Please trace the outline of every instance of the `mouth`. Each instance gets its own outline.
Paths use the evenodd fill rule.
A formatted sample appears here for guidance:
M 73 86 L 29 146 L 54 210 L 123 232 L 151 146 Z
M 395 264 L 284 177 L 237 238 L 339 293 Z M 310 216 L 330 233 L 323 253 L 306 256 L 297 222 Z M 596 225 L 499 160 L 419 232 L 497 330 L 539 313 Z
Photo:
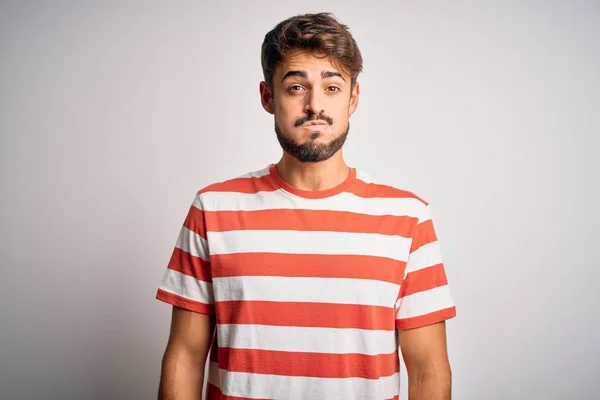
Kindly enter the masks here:
M 325 128 L 328 126 L 327 123 L 323 122 L 310 121 L 312 122 L 308 122 L 302 125 L 303 128 L 315 130 L 320 130 Z

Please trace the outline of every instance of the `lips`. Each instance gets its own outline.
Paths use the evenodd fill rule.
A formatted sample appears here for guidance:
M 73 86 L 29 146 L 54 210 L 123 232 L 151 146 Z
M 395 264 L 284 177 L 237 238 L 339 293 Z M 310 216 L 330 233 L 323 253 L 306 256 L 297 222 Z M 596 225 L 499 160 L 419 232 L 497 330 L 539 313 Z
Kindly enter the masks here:
M 324 122 L 318 122 L 310 121 L 312 122 L 308 122 L 302 125 L 304 127 L 313 127 L 326 126 L 328 125 Z
M 314 125 L 333 125 L 334 123 L 333 119 L 323 114 L 319 114 L 317 117 L 311 114 L 298 119 L 295 123 L 295 127 L 302 127 Z
M 301 127 L 309 130 L 318 131 L 326 129 L 328 125 L 324 124 L 304 124 L 306 125 L 302 125 Z

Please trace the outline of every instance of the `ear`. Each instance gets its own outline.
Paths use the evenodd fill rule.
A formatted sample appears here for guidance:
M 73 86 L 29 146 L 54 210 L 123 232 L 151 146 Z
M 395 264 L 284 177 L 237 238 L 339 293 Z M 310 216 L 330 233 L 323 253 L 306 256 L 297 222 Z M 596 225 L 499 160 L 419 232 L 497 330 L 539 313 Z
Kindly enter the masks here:
M 358 106 L 360 93 L 360 86 L 358 81 L 356 81 L 351 94 L 349 108 L 349 115 L 351 115 L 354 113 Z
M 270 114 L 274 114 L 274 106 L 273 97 L 271 91 L 268 86 L 266 82 L 261 81 L 259 87 L 260 96 L 262 105 L 265 110 Z

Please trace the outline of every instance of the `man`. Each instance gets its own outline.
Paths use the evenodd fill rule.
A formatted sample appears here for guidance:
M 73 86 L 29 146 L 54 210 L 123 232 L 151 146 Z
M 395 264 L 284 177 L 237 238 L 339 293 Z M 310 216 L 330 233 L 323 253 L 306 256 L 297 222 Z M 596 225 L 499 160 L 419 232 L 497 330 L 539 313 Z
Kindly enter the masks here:
M 362 68 L 361 54 L 347 28 L 328 14 L 306 14 L 283 21 L 266 35 L 262 47 L 263 82 L 259 83 L 263 108 L 274 116 L 276 135 L 284 151 L 279 162 L 238 178 L 208 186 L 196 193 L 156 297 L 173 305 L 170 336 L 163 359 L 159 398 L 164 399 L 196 399 L 200 397 L 206 360 L 210 351 L 206 399 L 399 399 L 399 346 L 407 367 L 410 400 L 450 399 L 451 374 L 446 347 L 445 321 L 457 314 L 451 297 L 428 204 L 409 191 L 373 182 L 366 174 L 345 164 L 341 150 L 349 130 L 349 118 L 356 111 L 360 94 L 357 77 Z

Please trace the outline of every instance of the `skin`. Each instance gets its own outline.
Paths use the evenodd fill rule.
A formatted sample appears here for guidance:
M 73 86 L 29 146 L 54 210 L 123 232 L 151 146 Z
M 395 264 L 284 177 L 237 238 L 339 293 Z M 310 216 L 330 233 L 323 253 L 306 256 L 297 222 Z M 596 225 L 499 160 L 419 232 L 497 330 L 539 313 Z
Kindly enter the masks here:
M 359 82 L 352 86 L 350 75 L 328 58 L 317 57 L 307 51 L 293 50 L 282 64 L 278 65 L 274 72 L 272 83 L 261 82 L 259 87 L 262 107 L 274 117 L 277 135 L 284 152 L 277 166 L 279 173 L 286 182 L 301 190 L 324 190 L 337 186 L 347 178 L 349 170 L 343 158 L 342 145 L 349 128 L 349 118 L 357 109 L 360 92 Z M 198 399 L 201 394 L 205 364 L 215 327 L 214 317 L 173 307 L 170 336 L 163 358 L 159 394 L 159 399 Z M 424 327 L 399 331 L 398 342 L 407 368 L 410 400 L 450 400 L 451 373 L 446 346 L 446 326 L 444 321 Z M 326 124 L 318 128 L 302 126 L 307 122 L 317 120 Z
M 261 101 L 264 109 L 273 115 L 281 136 L 293 143 L 312 147 L 313 152 L 326 152 L 326 147 L 346 133 L 349 128 L 349 119 L 358 106 L 360 87 L 358 82 L 352 87 L 350 74 L 335 65 L 330 58 L 317 57 L 306 51 L 292 50 L 283 62 L 275 69 L 271 85 L 263 81 L 259 86 Z M 277 164 L 279 174 L 291 185 L 303 190 L 326 190 L 343 182 L 349 174 L 349 169 L 345 162 L 341 148 L 333 154 L 324 154 L 325 158 L 317 162 L 303 161 L 284 151 L 281 159 Z M 315 120 L 318 116 L 322 116 L 332 122 L 317 132 L 312 129 L 296 125 L 298 121 Z
M 446 323 L 443 321 L 422 327 L 404 330 L 399 330 L 398 341 L 404 361 L 406 365 L 409 383 L 408 388 L 408 400 L 450 400 L 452 375 L 447 351 L 446 330 Z
M 173 306 L 169 338 L 162 362 L 161 369 L 161 377 L 158 396 L 158 400 L 174 400 L 201 399 L 206 359 L 210 348 L 215 326 L 215 321 L 214 317 Z

